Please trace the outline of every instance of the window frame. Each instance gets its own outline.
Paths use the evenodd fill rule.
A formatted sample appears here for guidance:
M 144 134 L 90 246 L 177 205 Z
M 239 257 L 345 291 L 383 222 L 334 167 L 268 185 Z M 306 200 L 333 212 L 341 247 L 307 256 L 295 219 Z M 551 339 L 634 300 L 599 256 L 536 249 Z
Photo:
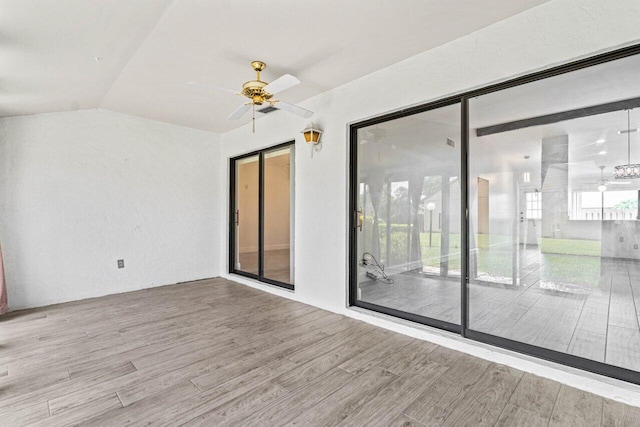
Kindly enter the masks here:
M 538 220 L 542 219 L 542 193 L 538 191 L 525 191 L 525 218 L 529 220 Z M 530 196 L 532 196 L 530 201 Z

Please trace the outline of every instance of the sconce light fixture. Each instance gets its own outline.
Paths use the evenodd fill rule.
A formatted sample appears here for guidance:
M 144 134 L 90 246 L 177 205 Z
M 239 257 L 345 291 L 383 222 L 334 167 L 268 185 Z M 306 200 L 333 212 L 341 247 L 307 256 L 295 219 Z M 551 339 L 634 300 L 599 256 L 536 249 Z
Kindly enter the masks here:
M 306 142 L 315 145 L 320 143 L 321 136 L 323 131 L 317 128 L 313 123 L 309 123 L 306 127 L 301 133 L 303 133 Z

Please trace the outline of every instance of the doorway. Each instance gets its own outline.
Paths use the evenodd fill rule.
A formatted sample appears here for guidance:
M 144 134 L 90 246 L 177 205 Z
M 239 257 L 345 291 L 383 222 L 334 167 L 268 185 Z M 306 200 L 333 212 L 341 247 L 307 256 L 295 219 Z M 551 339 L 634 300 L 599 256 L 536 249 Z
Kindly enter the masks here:
M 230 218 L 230 250 L 229 271 L 282 287 L 293 289 L 294 278 L 293 217 L 294 171 L 294 146 L 292 142 L 231 159 Z

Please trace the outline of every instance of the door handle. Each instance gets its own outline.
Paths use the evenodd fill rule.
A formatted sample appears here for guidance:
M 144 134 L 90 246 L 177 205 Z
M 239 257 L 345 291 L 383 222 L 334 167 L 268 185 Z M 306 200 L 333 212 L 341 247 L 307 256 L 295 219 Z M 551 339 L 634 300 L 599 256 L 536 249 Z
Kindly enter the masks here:
M 236 215 L 235 224 L 238 225 L 239 225 L 239 210 L 236 210 L 235 215 Z

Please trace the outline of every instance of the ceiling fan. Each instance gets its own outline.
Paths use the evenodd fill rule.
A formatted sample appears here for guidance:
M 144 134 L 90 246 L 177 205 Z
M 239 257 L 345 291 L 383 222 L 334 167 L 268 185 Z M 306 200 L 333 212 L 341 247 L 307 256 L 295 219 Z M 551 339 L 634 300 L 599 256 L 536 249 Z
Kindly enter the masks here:
M 187 82 L 188 85 L 208 88 L 223 92 L 247 97 L 250 101 L 243 104 L 227 117 L 231 120 L 239 119 L 251 109 L 253 112 L 253 130 L 255 133 L 255 107 L 268 103 L 272 108 L 280 109 L 299 116 L 307 118 L 312 116 L 313 112 L 293 104 L 274 98 L 275 95 L 301 83 L 296 77 L 289 74 L 285 74 L 272 82 L 268 83 L 261 80 L 260 73 L 266 68 L 266 64 L 261 61 L 254 61 L 250 63 L 256 74 L 256 79 L 245 82 L 239 92 L 234 90 L 213 85 L 194 82 Z
M 613 181 L 605 180 L 604 177 L 603 172 L 605 168 L 605 166 L 598 166 L 601 171 L 601 180 L 597 182 L 599 183 L 597 187 L 598 191 L 603 192 L 607 190 L 607 186 L 610 185 L 627 185 L 631 183 L 628 181 Z

